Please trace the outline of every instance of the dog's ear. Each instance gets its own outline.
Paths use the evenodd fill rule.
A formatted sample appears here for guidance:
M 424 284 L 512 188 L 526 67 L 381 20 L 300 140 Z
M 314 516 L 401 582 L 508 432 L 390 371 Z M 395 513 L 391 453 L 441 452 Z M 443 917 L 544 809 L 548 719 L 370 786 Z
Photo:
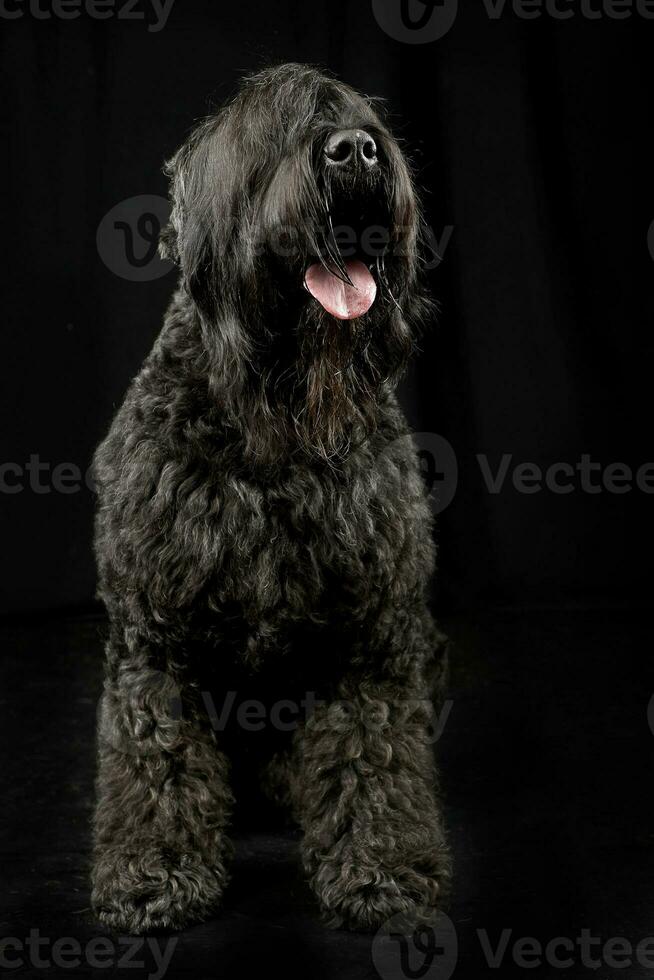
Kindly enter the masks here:
M 240 260 L 234 232 L 236 219 L 231 216 L 239 211 L 232 202 L 233 187 L 239 185 L 237 166 L 233 159 L 226 160 L 223 141 L 216 137 L 221 117 L 213 116 L 201 122 L 178 151 L 164 166 L 170 181 L 171 214 L 169 223 L 161 230 L 159 244 L 160 255 L 178 263 L 184 289 L 198 312 L 212 383 L 223 393 L 238 389 L 250 354 L 247 331 L 242 321 L 237 292 L 228 284 L 237 282 L 236 267 Z
M 168 223 L 162 227 L 159 237 L 158 248 L 160 258 L 180 264 L 179 241 L 179 202 L 177 198 L 178 183 L 177 176 L 183 150 L 179 150 L 173 157 L 164 164 L 164 172 L 170 181 L 169 194 L 171 202 L 171 213 Z
M 159 236 L 158 247 L 159 254 L 162 259 L 171 261 L 177 264 L 179 263 L 179 253 L 177 245 L 177 233 L 171 219 L 162 229 Z
M 165 166 L 164 171 L 170 179 L 170 197 L 172 208 L 169 222 L 160 233 L 159 247 L 161 256 L 176 262 L 180 268 L 185 286 L 201 311 L 212 320 L 216 314 L 216 275 L 220 247 L 224 245 L 223 214 L 230 210 L 222 205 L 222 190 L 228 182 L 223 176 L 226 171 L 220 156 L 220 144 L 215 138 L 219 117 L 215 116 L 202 121 L 193 131 L 187 140 Z
M 162 228 L 159 238 L 159 255 L 177 263 L 189 281 L 203 261 L 207 241 L 208 223 L 200 218 L 210 210 L 210 192 L 203 178 L 205 169 L 202 153 L 208 142 L 205 138 L 208 128 L 207 123 L 203 123 L 193 131 L 188 139 L 164 166 L 164 172 L 170 181 L 169 194 L 171 209 L 169 222 Z
M 160 257 L 164 260 L 172 261 L 177 264 L 179 263 L 179 253 L 177 247 L 177 233 L 171 221 L 163 227 L 159 235 L 158 250 Z

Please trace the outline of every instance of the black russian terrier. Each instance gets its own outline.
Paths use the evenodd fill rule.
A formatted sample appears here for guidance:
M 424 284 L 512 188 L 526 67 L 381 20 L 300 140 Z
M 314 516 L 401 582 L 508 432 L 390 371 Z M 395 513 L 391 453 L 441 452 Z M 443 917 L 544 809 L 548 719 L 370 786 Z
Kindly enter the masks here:
M 313 67 L 289 64 L 248 77 L 231 103 L 198 126 L 170 163 L 172 220 L 162 234 L 161 253 L 176 260 L 182 276 L 158 338 L 94 458 L 99 500 L 96 534 L 100 594 L 110 615 L 105 684 L 99 719 L 99 767 L 92 902 L 102 922 L 125 933 L 177 927 L 210 915 L 220 904 L 228 877 L 231 735 L 212 724 L 204 694 L 208 690 L 252 692 L 265 704 L 293 702 L 311 691 L 315 709 L 291 733 L 260 738 L 241 770 L 292 809 L 303 831 L 302 856 L 311 885 L 329 924 L 369 931 L 389 919 L 423 922 L 443 899 L 450 876 L 432 748 L 432 694 L 445 669 L 444 644 L 425 603 L 434 557 L 431 520 L 416 451 L 393 391 L 430 304 L 419 286 L 421 222 L 416 193 L 402 152 L 370 100 Z

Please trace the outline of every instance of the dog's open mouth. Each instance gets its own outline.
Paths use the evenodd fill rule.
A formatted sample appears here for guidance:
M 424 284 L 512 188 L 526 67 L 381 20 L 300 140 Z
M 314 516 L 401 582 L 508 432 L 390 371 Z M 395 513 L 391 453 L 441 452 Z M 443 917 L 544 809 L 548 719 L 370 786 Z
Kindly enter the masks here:
M 332 272 L 323 264 L 315 263 L 309 266 L 305 274 L 305 284 L 309 292 L 322 306 L 326 311 L 338 319 L 349 320 L 362 316 L 370 309 L 376 298 L 377 286 L 371 273 L 364 263 L 357 259 L 348 259 L 343 263 L 349 282 Z

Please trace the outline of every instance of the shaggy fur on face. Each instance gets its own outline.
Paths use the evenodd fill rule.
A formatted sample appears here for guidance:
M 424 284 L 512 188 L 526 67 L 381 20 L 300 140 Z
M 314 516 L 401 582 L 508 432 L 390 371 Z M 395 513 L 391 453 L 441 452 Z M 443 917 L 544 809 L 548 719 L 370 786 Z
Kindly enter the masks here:
M 96 531 L 99 589 L 110 617 L 105 690 L 100 718 L 93 904 L 103 922 L 125 933 L 180 926 L 216 911 L 227 880 L 228 843 L 225 834 L 232 802 L 228 759 L 240 733 L 214 730 L 202 691 L 252 693 L 271 704 L 312 692 L 318 706 L 293 732 L 268 738 L 250 755 L 246 770 L 277 799 L 289 803 L 304 832 L 302 856 L 312 886 L 328 923 L 370 930 L 399 914 L 410 924 L 430 918 L 450 877 L 429 736 L 432 692 L 444 669 L 443 643 L 426 607 L 425 593 L 434 558 L 430 519 L 413 444 L 392 390 L 409 356 L 416 327 L 430 308 L 419 286 L 420 214 L 410 174 L 401 151 L 371 101 L 307 65 L 286 65 L 249 77 L 231 103 L 199 126 L 169 164 L 173 217 L 162 235 L 161 251 L 179 263 L 180 282 L 159 337 L 94 459 L 99 498 Z M 338 318 L 311 282 L 312 271 L 351 297 L 366 293 L 369 308 L 353 318 Z M 330 138 L 344 132 L 366 140 L 344 164 L 342 145 L 327 154 Z

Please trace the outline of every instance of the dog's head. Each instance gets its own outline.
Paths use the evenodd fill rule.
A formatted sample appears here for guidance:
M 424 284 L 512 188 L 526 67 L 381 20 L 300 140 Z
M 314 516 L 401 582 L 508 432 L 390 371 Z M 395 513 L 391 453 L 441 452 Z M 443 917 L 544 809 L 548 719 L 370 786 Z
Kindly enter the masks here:
M 233 101 L 199 126 L 167 167 L 172 180 L 172 217 L 162 236 L 162 253 L 179 261 L 184 285 L 200 314 L 217 390 L 230 391 L 240 418 L 247 417 L 250 437 L 256 442 L 257 417 L 266 421 L 265 443 L 271 447 L 271 425 L 281 437 L 294 432 L 299 444 L 328 458 L 341 454 L 352 428 L 370 429 L 375 401 L 384 385 L 395 382 L 411 349 L 412 323 L 423 315 L 426 304 L 418 285 L 420 214 L 408 166 L 398 145 L 370 101 L 346 85 L 308 66 L 282 65 L 247 78 Z

